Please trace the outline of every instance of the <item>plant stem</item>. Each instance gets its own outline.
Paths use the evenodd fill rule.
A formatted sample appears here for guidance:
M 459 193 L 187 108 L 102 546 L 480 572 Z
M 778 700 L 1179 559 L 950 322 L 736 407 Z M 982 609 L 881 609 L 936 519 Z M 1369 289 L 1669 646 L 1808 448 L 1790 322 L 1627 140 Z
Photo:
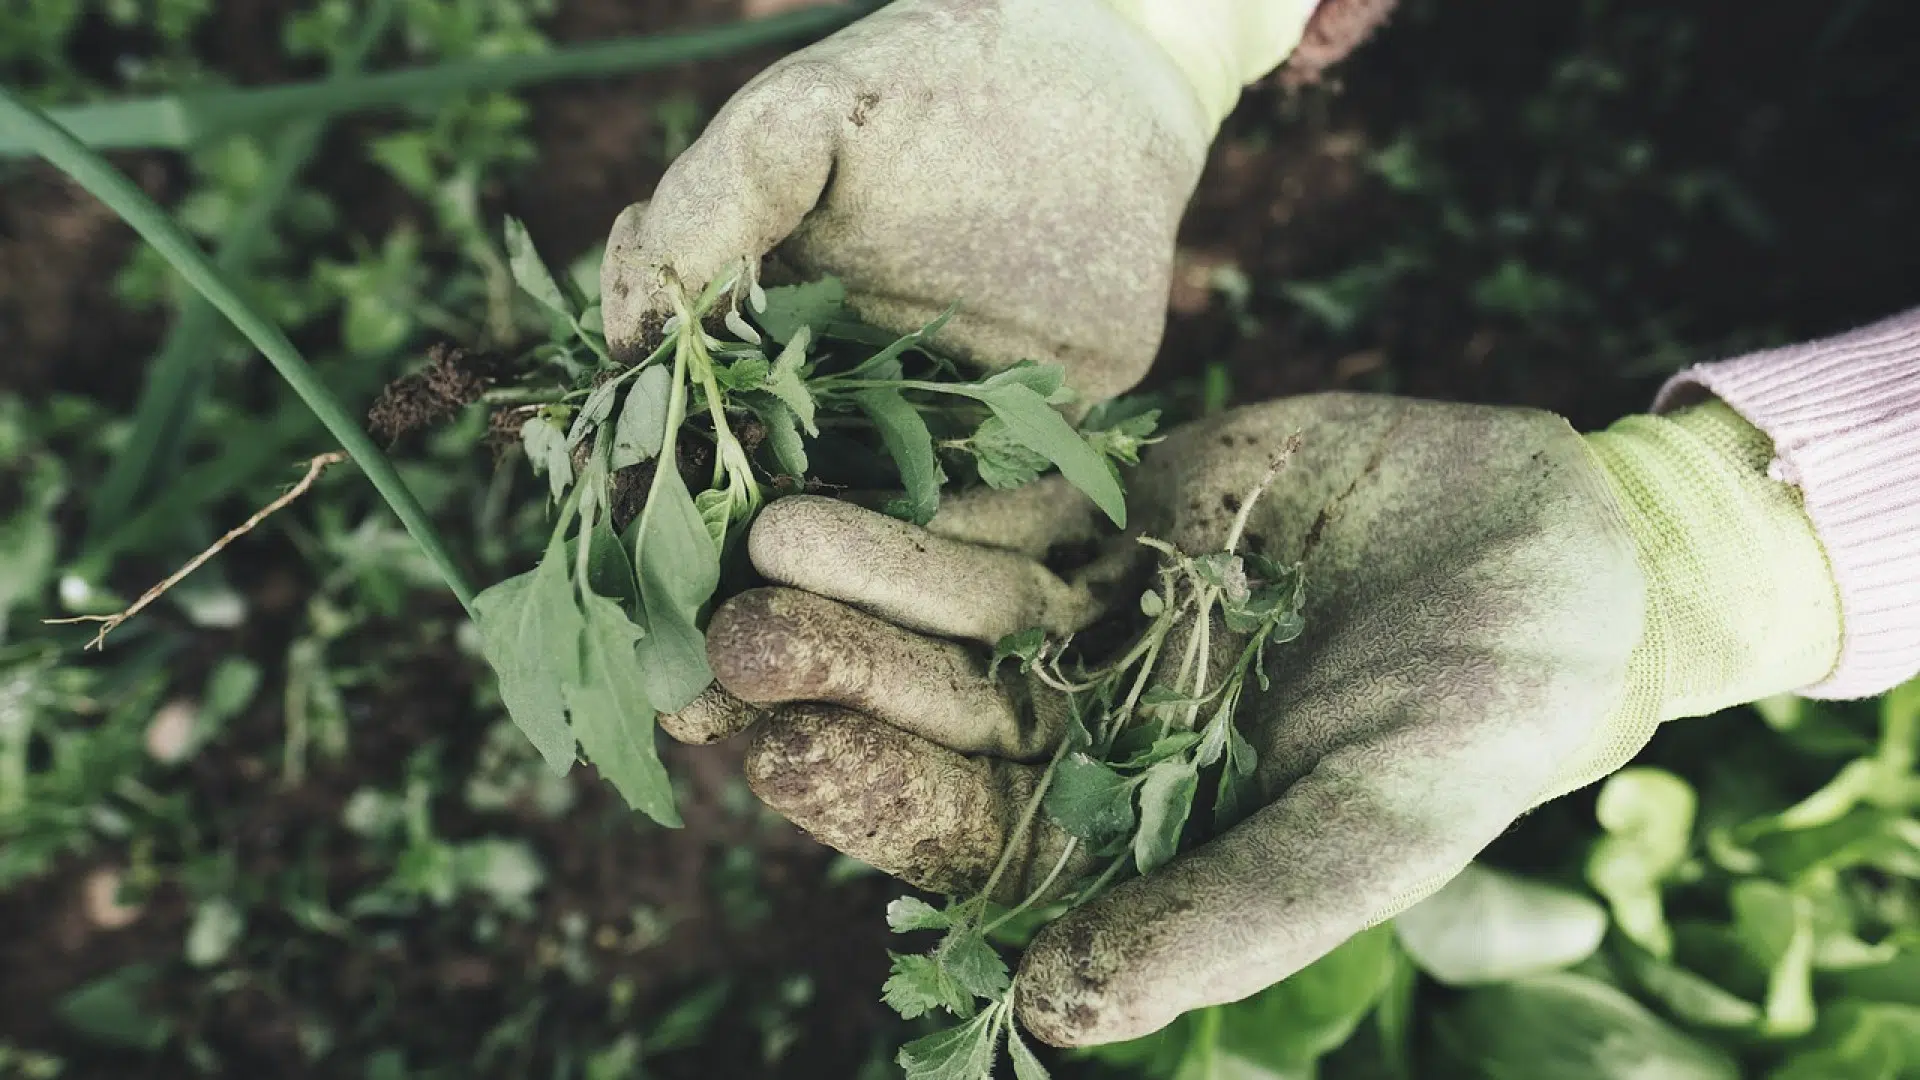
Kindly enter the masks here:
M 250 308 L 210 259 L 164 211 L 112 166 L 39 111 L 0 88 L 0 123 L 10 128 L 32 148 L 124 219 L 261 351 L 367 475 L 470 614 L 473 592 L 419 503 L 387 459 L 333 395 L 278 327 Z
M 1044 770 L 1015 827 L 1010 833 L 997 862 L 986 883 L 980 891 L 981 897 L 986 898 L 991 896 L 996 885 L 1010 865 L 1016 848 L 1021 846 L 1038 813 L 1057 767 L 1068 749 L 1068 740 L 1062 738 Z
M 560 80 L 627 74 L 673 64 L 721 57 L 781 41 L 823 35 L 865 14 L 871 4 L 810 7 L 772 17 L 689 31 L 572 46 L 532 55 L 491 56 L 399 70 L 345 80 L 295 83 L 265 88 L 134 99 L 60 109 L 53 114 L 60 125 L 71 129 L 80 141 L 98 149 L 182 149 L 228 131 L 264 129 L 296 117 L 327 117 L 372 108 L 413 106 L 441 98 Z M 0 133 L 0 158 L 34 152 L 34 141 L 22 132 L 10 138 Z

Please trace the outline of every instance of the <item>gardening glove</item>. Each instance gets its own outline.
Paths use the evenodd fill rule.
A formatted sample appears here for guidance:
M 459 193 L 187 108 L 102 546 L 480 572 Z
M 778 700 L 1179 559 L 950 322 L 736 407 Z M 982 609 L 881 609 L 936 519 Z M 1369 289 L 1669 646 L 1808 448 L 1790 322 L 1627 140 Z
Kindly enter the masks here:
M 1162 334 L 1177 228 L 1217 128 L 1244 83 L 1276 65 L 1297 42 L 1313 0 L 897 0 L 852 26 L 774 64 L 737 93 L 663 177 L 649 202 L 628 208 L 612 226 L 602 268 L 602 313 L 607 340 L 629 362 L 650 350 L 672 310 L 669 280 L 692 293 L 739 265 L 754 271 L 765 254 L 793 277 L 840 277 L 855 315 L 895 333 L 917 330 L 958 301 L 959 312 L 934 341 L 944 354 L 992 370 L 1026 359 L 1064 364 L 1086 407 L 1131 388 L 1147 370 Z
M 1586 438 L 1547 412 L 1327 394 L 1251 406 L 1174 432 L 1128 478 L 1136 527 L 1193 555 L 1217 551 L 1271 457 L 1297 432 L 1299 450 L 1250 513 L 1242 549 L 1304 567 L 1304 635 L 1267 651 L 1268 692 L 1249 682 L 1236 723 L 1257 751 L 1257 810 L 1225 833 L 1047 925 L 1027 950 L 1015 987 L 1020 1019 L 1045 1042 L 1068 1047 L 1140 1037 L 1193 1008 L 1238 1000 L 1296 972 L 1354 934 L 1427 897 L 1530 808 L 1602 777 L 1632 758 L 1660 723 L 1807 685 L 1824 677 L 1837 660 L 1841 621 L 1833 578 L 1794 489 L 1768 479 L 1769 440 L 1716 401 L 1663 417 L 1634 417 Z M 762 573 L 787 586 L 742 595 L 716 613 L 708 644 L 714 671 L 735 694 L 771 708 L 748 749 L 748 781 L 762 799 L 828 844 L 929 889 L 963 892 L 981 887 L 1038 769 L 1017 761 L 1047 735 L 982 688 L 979 652 L 963 665 L 954 639 L 980 641 L 1034 623 L 1057 633 L 1091 622 L 1101 594 L 1064 583 L 1030 558 L 1046 530 L 1009 509 L 997 537 L 974 507 L 966 543 L 814 497 L 770 505 L 748 542 Z M 1071 517 L 1063 488 L 1045 492 L 1051 524 Z M 947 666 L 894 660 L 877 642 L 903 656 L 941 651 Z M 1057 852 L 1060 839 L 1043 826 L 1033 842 Z

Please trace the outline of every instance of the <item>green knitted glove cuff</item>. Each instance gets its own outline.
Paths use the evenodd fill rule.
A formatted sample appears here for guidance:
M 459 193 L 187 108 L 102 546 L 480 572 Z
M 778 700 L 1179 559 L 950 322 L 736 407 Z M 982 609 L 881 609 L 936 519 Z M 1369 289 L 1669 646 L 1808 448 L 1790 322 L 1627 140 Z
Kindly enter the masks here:
M 1632 655 L 1625 697 L 1583 761 L 1574 764 L 1554 795 L 1582 786 L 1624 764 L 1665 720 L 1707 713 L 1819 682 L 1837 663 L 1841 636 L 1840 600 L 1831 570 L 1796 489 L 1766 476 L 1773 451 L 1770 439 L 1717 399 L 1664 416 L 1632 416 L 1585 438 L 1634 541 L 1648 586 L 1644 636 Z
M 1774 452 L 1769 438 L 1717 399 L 1662 417 L 1634 415 L 1587 439 L 1602 462 L 1638 547 L 1649 584 L 1649 619 L 1643 647 L 1656 659 L 1643 692 L 1655 701 L 1658 721 L 1702 714 L 1821 681 L 1837 662 L 1841 628 L 1838 593 L 1829 564 L 1795 488 L 1766 476 Z

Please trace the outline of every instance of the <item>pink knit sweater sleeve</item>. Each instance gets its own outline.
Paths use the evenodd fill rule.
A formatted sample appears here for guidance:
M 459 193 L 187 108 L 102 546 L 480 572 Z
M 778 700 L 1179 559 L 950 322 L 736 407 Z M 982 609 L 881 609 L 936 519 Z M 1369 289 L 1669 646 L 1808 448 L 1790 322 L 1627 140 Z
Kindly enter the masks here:
M 1655 411 L 1667 411 L 1713 394 L 1771 437 L 1776 451 L 1770 475 L 1801 490 L 1808 515 L 1827 553 L 1839 589 L 1844 635 L 1837 668 L 1823 681 L 1800 691 L 1804 696 L 1829 699 L 1863 697 L 1885 691 L 1920 672 L 1920 308 L 1838 336 L 1685 369 L 1666 384 L 1655 401 Z

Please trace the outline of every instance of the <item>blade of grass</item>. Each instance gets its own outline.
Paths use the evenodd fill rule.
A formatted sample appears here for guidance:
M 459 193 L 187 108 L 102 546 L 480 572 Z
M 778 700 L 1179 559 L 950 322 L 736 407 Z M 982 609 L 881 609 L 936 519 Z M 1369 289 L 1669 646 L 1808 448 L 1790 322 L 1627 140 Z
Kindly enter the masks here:
M 200 403 L 210 383 L 212 360 L 226 331 L 217 311 L 196 294 L 185 297 L 155 360 L 148 368 L 128 441 L 96 489 L 89 510 L 87 528 L 89 542 L 101 539 L 139 505 L 141 499 L 158 478 L 175 474 Z M 273 216 L 318 146 L 326 126 L 325 117 L 300 120 L 275 141 L 267 171 L 219 245 L 213 262 L 230 279 L 245 275 L 269 233 Z M 382 0 L 372 8 L 360 34 L 341 56 L 332 73 L 335 81 L 354 76 L 384 34 L 395 6 L 393 0 Z
M 364 109 L 411 105 L 441 97 L 569 79 L 626 74 L 678 63 L 716 58 L 781 41 L 822 35 L 866 13 L 874 5 L 859 3 L 801 9 L 771 17 L 682 32 L 576 45 L 539 54 L 478 58 L 352 78 L 101 103 L 53 110 L 53 120 L 95 149 L 181 149 L 219 133 L 263 128 L 296 117 L 331 116 Z M 33 149 L 28 141 L 0 133 L 0 157 L 21 155 Z
M 420 505 L 384 455 L 338 401 L 277 326 L 250 308 L 207 256 L 171 218 L 126 177 L 42 113 L 0 87 L 0 126 L 8 127 L 29 146 L 114 211 L 165 257 L 171 266 L 236 326 L 265 356 L 362 469 L 470 614 L 473 592 Z

